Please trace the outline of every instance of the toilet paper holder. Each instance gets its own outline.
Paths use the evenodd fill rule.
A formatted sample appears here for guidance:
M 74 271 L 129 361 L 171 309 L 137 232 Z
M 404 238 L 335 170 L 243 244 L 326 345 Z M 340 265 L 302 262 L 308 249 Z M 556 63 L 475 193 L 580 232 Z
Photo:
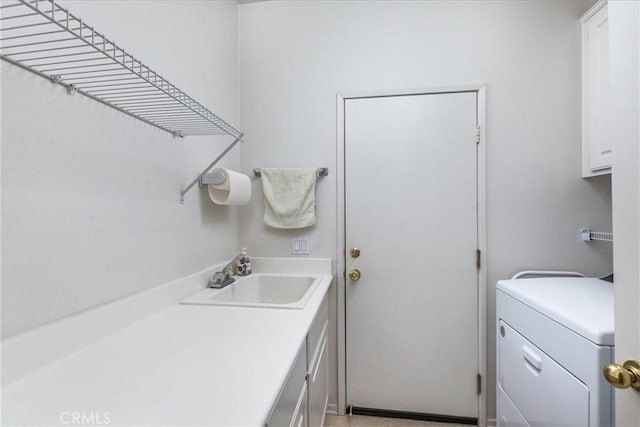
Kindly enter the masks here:
M 196 183 L 199 183 L 202 187 L 203 183 L 202 179 L 212 167 L 213 168 L 237 143 L 241 141 L 246 142 L 241 139 L 245 135 L 241 132 L 219 155 L 216 159 L 215 159 L 193 180 L 180 192 L 180 204 L 184 204 L 184 197 L 187 192 L 191 190 Z M 221 182 L 217 183 L 211 183 L 218 185 L 224 182 L 224 177 Z M 218 180 L 221 178 L 217 177 L 218 178 L 214 178 Z
M 226 178 L 224 173 L 220 171 L 212 171 L 214 172 L 203 175 L 200 180 L 200 186 L 207 185 L 219 185 L 225 182 Z

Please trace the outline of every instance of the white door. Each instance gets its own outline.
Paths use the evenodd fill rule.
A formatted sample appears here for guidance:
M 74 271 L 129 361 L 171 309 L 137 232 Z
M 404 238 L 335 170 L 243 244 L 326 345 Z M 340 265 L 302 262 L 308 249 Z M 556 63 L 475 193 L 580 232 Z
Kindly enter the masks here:
M 621 365 L 626 361 L 640 361 L 640 152 L 640 2 L 613 1 L 608 3 L 609 8 L 611 109 L 611 135 L 613 159 L 612 191 L 614 243 L 613 247 L 615 283 L 615 361 Z M 623 427 L 640 425 L 640 392 L 628 388 L 615 390 L 616 426 Z
M 345 179 L 346 293 L 346 358 L 347 404 L 358 409 L 411 412 L 473 418 L 478 418 L 477 376 L 478 372 L 478 274 L 476 259 L 478 244 L 476 123 L 477 119 L 477 92 L 450 93 L 346 99 L 345 104 Z M 361 272 L 361 278 L 355 282 L 349 275 L 355 268 Z M 360 248 L 359 257 L 351 257 L 351 248 Z

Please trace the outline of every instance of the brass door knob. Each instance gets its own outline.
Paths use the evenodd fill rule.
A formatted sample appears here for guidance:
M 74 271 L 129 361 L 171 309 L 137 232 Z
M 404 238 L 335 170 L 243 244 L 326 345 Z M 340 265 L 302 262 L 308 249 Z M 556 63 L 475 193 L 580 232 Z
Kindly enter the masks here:
M 603 369 L 603 374 L 607 382 L 609 382 L 614 388 L 625 389 L 630 387 L 640 391 L 640 362 L 632 360 L 626 360 L 622 366 L 618 364 L 608 364 Z
M 352 281 L 357 281 L 361 278 L 361 274 L 360 270 L 356 268 L 357 269 L 353 269 L 349 272 L 349 276 Z
M 350 249 L 350 256 L 353 258 L 358 258 L 360 255 L 360 249 L 356 247 Z

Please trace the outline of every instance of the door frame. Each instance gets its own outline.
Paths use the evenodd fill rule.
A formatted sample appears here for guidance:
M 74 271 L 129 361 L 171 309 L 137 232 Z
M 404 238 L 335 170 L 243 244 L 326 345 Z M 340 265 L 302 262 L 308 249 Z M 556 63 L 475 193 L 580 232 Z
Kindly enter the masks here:
M 346 397 L 346 273 L 345 220 L 345 102 L 350 99 L 392 96 L 402 96 L 473 92 L 477 93 L 477 121 L 480 132 L 480 140 L 477 151 L 478 243 L 481 254 L 478 275 L 478 350 L 478 371 L 482 377 L 480 394 L 478 396 L 478 427 L 485 427 L 487 422 L 486 398 L 487 394 L 487 303 L 486 198 L 486 85 L 480 84 L 433 88 L 420 90 L 392 91 L 377 91 L 343 94 L 337 93 L 336 160 L 337 212 L 336 266 L 337 334 L 337 359 L 338 381 L 337 412 L 341 415 L 345 415 L 347 402 Z

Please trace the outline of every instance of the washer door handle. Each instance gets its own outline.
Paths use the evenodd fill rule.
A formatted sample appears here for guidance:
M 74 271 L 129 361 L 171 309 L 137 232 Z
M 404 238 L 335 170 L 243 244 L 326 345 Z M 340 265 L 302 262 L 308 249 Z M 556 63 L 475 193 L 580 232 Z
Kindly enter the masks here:
M 541 356 L 536 353 L 533 349 L 526 345 L 525 344 L 522 348 L 524 358 L 526 362 L 534 368 L 538 372 L 542 370 L 542 364 L 543 360 Z

